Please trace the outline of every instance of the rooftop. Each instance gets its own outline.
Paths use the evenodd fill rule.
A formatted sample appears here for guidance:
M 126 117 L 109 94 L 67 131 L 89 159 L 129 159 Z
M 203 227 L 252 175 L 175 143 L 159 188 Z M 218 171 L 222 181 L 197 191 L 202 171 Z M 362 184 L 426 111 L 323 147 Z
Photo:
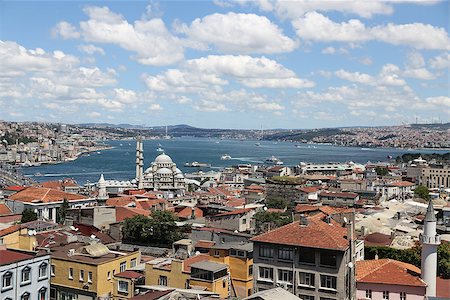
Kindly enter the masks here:
M 198 262 L 191 264 L 191 268 L 193 268 L 210 271 L 212 272 L 216 272 L 227 268 L 227 266 L 228 265 L 219 263 L 208 261 L 200 261 L 202 262 Z
M 6 265 L 17 262 L 30 259 L 34 257 L 34 255 L 14 250 L 6 249 L 4 250 L 0 250 L 0 265 Z
M 82 243 L 72 243 L 57 247 L 51 248 L 52 259 L 59 259 L 80 262 L 84 262 L 84 263 L 97 265 L 122 257 L 130 253 L 116 252 L 98 253 L 102 255 L 97 256 L 97 254 L 93 255 L 85 254 L 81 252 L 82 248 L 88 246 L 88 244 Z M 68 252 L 72 249 L 75 249 L 75 254 L 71 256 Z M 93 249 L 94 251 L 97 249 Z
M 29 187 L 12 195 L 8 197 L 9 199 L 22 202 L 33 203 L 37 202 L 38 203 L 44 203 L 59 202 L 65 200 L 72 201 L 88 199 L 87 197 L 82 195 L 70 193 L 66 193 L 66 192 L 54 189 L 37 187 Z
M 117 274 L 113 275 L 116 277 L 132 279 L 135 279 L 144 277 L 146 276 L 138 272 L 134 271 L 128 271 L 130 270 L 122 272 L 121 272 Z

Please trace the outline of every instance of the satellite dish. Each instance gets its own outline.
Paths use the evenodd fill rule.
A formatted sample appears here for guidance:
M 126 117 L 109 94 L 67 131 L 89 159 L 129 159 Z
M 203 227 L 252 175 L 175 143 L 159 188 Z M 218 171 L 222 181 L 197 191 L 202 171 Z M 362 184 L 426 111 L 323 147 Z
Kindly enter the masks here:
M 344 223 L 348 223 L 348 219 L 345 217 L 343 218 L 344 222 Z

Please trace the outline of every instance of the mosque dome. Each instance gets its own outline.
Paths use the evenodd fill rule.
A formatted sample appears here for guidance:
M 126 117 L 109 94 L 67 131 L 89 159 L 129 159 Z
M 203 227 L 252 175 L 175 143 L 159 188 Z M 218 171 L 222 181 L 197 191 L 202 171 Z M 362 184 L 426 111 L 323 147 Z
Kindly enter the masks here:
M 157 170 L 157 174 L 172 174 L 172 171 L 170 169 L 166 168 L 161 168 Z
M 176 173 L 177 174 L 182 174 L 182 171 L 178 168 L 177 167 L 175 171 Z
M 185 178 L 184 177 L 183 174 L 179 173 L 178 174 L 177 173 L 175 177 L 181 179 Z
M 158 155 L 155 160 L 155 163 L 165 163 L 163 164 L 169 163 L 173 163 L 172 159 L 169 157 L 171 156 L 169 156 L 164 153 L 163 153 L 159 155 Z

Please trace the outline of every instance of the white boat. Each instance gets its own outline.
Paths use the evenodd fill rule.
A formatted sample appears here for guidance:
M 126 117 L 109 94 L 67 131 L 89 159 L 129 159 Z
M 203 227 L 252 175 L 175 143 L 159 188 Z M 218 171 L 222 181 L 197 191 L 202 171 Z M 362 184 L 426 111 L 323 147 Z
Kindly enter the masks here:
M 223 154 L 225 155 L 222 155 L 220 159 L 223 160 L 230 160 L 231 158 L 232 157 L 227 154 Z
M 195 161 L 191 163 L 186 163 L 185 166 L 188 167 L 211 167 L 211 164 L 196 162 L 198 161 Z
M 283 165 L 283 162 L 278 158 L 272 155 L 272 156 L 266 159 L 266 163 L 267 162 L 277 165 Z
M 165 150 L 160 147 L 159 147 L 155 150 L 158 152 L 165 152 L 163 151 Z
M 257 142 L 256 144 L 255 142 L 255 146 L 261 146 L 261 143 Z

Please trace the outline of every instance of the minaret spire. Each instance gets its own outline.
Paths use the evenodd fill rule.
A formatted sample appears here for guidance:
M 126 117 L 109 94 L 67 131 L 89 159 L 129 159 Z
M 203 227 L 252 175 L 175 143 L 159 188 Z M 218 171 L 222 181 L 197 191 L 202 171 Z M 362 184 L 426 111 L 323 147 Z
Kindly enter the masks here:
M 436 222 L 437 222 L 432 202 L 430 199 L 427 209 L 426 215 L 424 221 L 423 234 L 419 237 L 422 244 L 421 263 L 421 275 L 422 279 L 426 282 L 427 286 L 426 291 L 426 296 L 431 297 L 436 297 L 436 284 L 437 262 L 437 248 L 440 243 L 440 236 L 436 232 Z
M 138 189 L 142 189 L 143 187 L 143 169 L 144 161 L 143 152 L 143 148 L 142 135 L 140 138 L 139 155 L 139 168 L 138 185 Z

